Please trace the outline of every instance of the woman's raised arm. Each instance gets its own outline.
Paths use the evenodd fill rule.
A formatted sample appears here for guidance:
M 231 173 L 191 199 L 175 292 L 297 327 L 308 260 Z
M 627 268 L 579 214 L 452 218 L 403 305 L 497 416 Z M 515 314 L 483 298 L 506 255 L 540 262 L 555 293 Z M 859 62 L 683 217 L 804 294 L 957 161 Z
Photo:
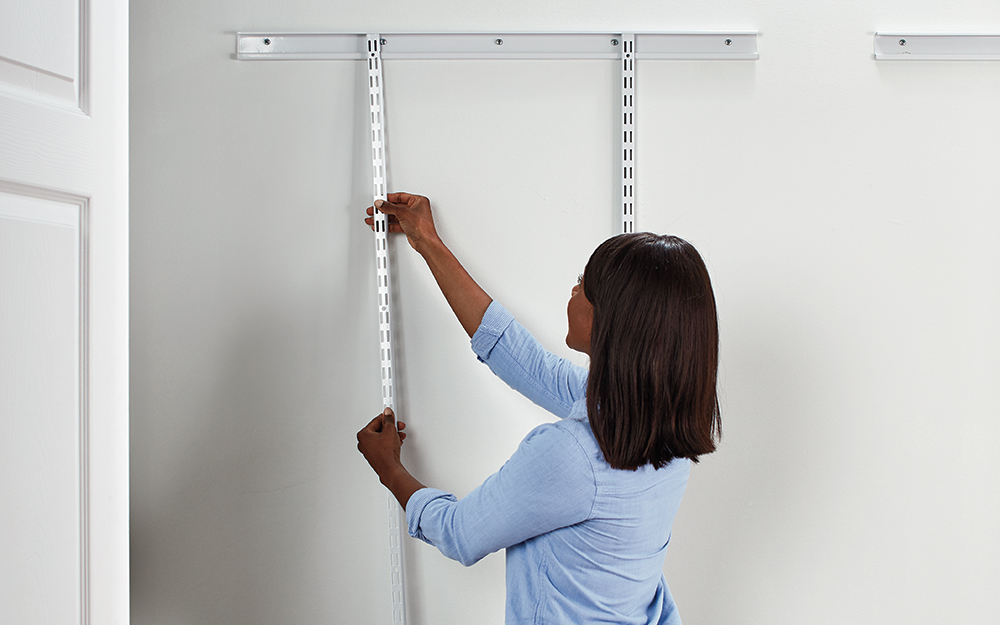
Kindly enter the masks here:
M 376 206 L 367 208 L 366 224 L 373 227 L 374 221 L 373 216 L 375 208 L 388 216 L 388 232 L 404 232 L 411 247 L 424 258 L 447 301 L 468 335 L 472 337 L 481 323 L 483 316 L 493 299 L 480 287 L 438 236 L 433 221 L 430 203 L 427 197 L 406 193 L 389 193 L 387 202 L 377 201 Z

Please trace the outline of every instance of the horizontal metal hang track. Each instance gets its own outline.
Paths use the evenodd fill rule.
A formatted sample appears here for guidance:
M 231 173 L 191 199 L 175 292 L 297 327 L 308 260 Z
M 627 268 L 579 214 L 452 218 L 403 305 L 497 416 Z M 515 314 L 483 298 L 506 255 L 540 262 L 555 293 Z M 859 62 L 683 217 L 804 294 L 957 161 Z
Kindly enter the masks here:
M 1000 35 L 925 34 L 876 33 L 874 39 L 874 55 L 876 60 L 907 60 L 911 61 L 928 60 L 976 61 L 991 60 L 1000 60 Z
M 383 59 L 620 59 L 621 33 L 380 33 Z M 350 33 L 320 33 L 240 32 L 237 36 L 236 58 L 242 60 L 362 60 L 368 57 L 366 34 Z M 639 33 L 634 34 L 634 59 L 713 60 L 754 60 L 758 59 L 756 31 L 733 32 Z

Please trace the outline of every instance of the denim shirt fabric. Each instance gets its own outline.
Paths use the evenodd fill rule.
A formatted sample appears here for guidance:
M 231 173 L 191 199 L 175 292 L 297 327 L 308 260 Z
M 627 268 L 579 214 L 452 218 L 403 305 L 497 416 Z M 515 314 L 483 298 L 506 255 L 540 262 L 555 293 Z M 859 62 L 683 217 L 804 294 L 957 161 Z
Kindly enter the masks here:
M 460 501 L 444 491 L 426 487 L 413 494 L 405 507 L 409 534 L 438 548 L 446 556 L 469 566 L 492 552 L 506 548 L 506 624 L 560 624 L 603 623 L 647 625 L 680 625 L 680 619 L 662 572 L 670 530 L 688 479 L 690 461 L 681 458 L 656 471 L 650 464 L 635 471 L 616 470 L 606 463 L 587 420 L 586 401 L 587 371 L 545 350 L 500 304 L 492 302 L 471 342 L 474 352 L 499 378 L 562 420 L 532 429 L 502 468 Z

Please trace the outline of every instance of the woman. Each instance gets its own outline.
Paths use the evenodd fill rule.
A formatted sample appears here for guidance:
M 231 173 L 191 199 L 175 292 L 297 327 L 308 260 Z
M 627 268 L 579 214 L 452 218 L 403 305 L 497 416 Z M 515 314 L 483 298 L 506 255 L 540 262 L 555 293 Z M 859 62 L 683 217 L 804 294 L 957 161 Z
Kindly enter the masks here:
M 545 351 L 513 317 L 480 288 L 437 235 L 427 198 L 398 192 L 376 207 L 389 216 L 389 232 L 404 232 L 410 245 L 423 256 L 481 360 L 511 386 L 562 419 L 532 430 L 506 464 L 460 502 L 446 492 L 423 486 L 401 465 L 399 452 L 405 426 L 387 409 L 358 433 L 358 448 L 406 511 L 409 534 L 439 548 L 447 556 L 469 565 L 492 552 L 506 547 L 506 623 L 681 623 L 661 570 L 671 529 L 686 483 L 691 462 L 714 450 L 721 426 L 716 391 L 718 336 L 715 304 L 708 273 L 697 251 L 682 239 L 645 233 L 622 235 L 607 240 L 595 250 L 569 300 L 567 345 L 590 356 L 589 371 Z

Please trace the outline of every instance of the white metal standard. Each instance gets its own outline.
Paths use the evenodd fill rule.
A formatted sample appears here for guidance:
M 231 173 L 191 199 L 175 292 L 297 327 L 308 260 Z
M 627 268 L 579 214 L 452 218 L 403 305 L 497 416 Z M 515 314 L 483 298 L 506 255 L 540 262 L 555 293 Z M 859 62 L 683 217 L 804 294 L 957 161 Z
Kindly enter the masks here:
M 634 120 L 633 116 L 634 112 L 633 100 L 634 92 L 634 35 L 627 33 L 621 35 L 621 49 L 620 58 L 622 73 L 622 190 L 620 207 L 622 212 L 622 233 L 628 233 L 634 232 L 634 180 L 633 176 Z
M 376 210 L 373 215 L 375 240 L 378 289 L 380 348 L 383 405 L 395 411 L 395 392 L 393 380 L 391 330 L 391 302 L 389 261 L 387 241 L 388 221 L 385 215 Z M 383 86 L 381 62 L 381 37 L 377 34 L 369 34 L 366 38 L 368 67 L 373 175 L 373 201 L 387 200 L 385 135 Z M 401 510 L 391 491 L 388 495 L 388 520 L 390 555 L 392 611 L 393 625 L 405 625 L 405 592 L 403 560 Z
M 876 33 L 874 37 L 874 56 L 875 60 L 946 61 L 1000 61 L 1000 35 L 948 34 L 922 34 Z
M 601 59 L 616 60 L 620 58 L 620 47 L 614 43 L 622 38 L 622 33 L 384 33 L 380 34 L 381 57 L 386 60 L 401 59 Z M 323 60 L 348 59 L 362 60 L 367 57 L 367 35 L 355 33 L 310 33 L 242 32 L 236 34 L 236 58 L 242 60 Z M 716 60 L 754 60 L 758 59 L 756 31 L 735 32 L 635 33 L 633 59 Z

